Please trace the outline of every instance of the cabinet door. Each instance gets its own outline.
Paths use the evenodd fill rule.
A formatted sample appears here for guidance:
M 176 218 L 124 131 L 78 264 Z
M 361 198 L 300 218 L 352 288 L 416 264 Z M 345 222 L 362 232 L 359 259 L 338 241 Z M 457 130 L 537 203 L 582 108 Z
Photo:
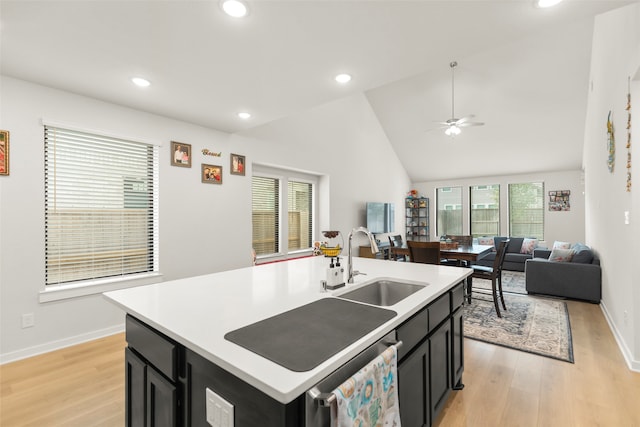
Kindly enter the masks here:
M 147 368 L 147 382 L 146 386 L 147 400 L 146 414 L 147 418 L 146 426 L 151 427 L 173 427 L 177 425 L 177 390 L 176 386 L 166 379 L 158 372 L 149 365 Z
M 430 425 L 429 402 L 429 341 L 427 340 L 417 347 L 414 352 L 402 361 L 398 367 L 398 379 L 400 410 L 400 414 L 403 427 L 422 427 Z
M 444 406 L 451 389 L 451 322 L 445 322 L 433 333 L 429 340 L 430 346 L 430 374 L 429 378 L 430 382 L 431 408 L 432 422 L 436 419 L 437 415 Z
M 145 426 L 146 377 L 146 364 L 132 351 L 128 347 L 125 350 L 125 400 L 126 404 L 125 409 L 125 425 L 129 427 Z
M 452 316 L 452 385 L 454 389 L 462 389 L 463 386 L 462 381 L 462 376 L 464 369 L 464 344 L 463 323 L 462 308 L 458 308 Z

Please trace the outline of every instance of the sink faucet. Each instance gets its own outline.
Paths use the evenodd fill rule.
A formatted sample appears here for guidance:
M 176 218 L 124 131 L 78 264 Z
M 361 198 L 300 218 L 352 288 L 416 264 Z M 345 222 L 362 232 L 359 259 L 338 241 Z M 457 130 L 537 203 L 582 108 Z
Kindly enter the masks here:
M 371 246 L 371 251 L 375 254 L 379 252 L 379 249 L 374 236 L 366 227 L 360 227 L 356 229 L 352 229 L 348 236 L 348 259 L 347 266 L 348 276 L 347 283 L 354 283 L 354 276 L 360 274 L 365 274 L 358 271 L 353 272 L 352 253 L 352 239 L 353 235 L 359 232 L 365 233 L 369 239 Z

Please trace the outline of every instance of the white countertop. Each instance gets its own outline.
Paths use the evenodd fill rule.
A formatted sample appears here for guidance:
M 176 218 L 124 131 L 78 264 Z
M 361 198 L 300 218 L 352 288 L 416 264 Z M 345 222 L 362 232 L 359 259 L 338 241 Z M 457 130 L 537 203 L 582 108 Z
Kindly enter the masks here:
M 325 278 L 329 260 L 323 257 L 313 257 L 252 267 L 109 292 L 103 295 L 127 312 L 282 403 L 290 402 L 370 345 L 374 343 L 440 295 L 471 274 L 469 269 L 453 267 L 379 260 L 353 257 L 354 269 L 368 274 L 355 276 L 355 283 L 334 291 L 322 292 L 321 281 Z M 310 371 L 293 372 L 223 338 L 226 333 L 326 297 L 337 296 L 371 281 L 379 277 L 394 278 L 430 284 L 391 307 L 384 307 L 396 311 L 398 315 Z M 346 258 L 343 262 L 346 271 Z

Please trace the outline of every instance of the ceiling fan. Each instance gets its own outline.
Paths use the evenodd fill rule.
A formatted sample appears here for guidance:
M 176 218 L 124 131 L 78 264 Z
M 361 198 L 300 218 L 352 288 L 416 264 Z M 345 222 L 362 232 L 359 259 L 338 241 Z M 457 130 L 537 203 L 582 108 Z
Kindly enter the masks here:
M 436 122 L 442 125 L 436 129 L 445 129 L 445 134 L 452 137 L 461 134 L 461 127 L 476 126 L 481 126 L 485 124 L 482 122 L 475 122 L 471 120 L 476 116 L 472 115 L 468 115 L 459 119 L 455 117 L 454 102 L 454 71 L 458 64 L 456 61 L 452 61 L 449 65 L 450 65 L 452 76 L 452 109 L 451 118 L 443 122 Z

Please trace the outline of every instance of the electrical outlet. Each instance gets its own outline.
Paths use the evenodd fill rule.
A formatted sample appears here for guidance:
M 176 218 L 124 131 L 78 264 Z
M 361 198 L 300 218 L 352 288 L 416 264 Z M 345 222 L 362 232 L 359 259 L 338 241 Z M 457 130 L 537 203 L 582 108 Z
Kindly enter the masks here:
M 628 312 L 625 310 L 623 313 L 623 317 L 624 325 L 627 326 L 628 324 Z
M 207 423 L 214 427 L 234 427 L 234 406 L 223 398 L 208 388 L 206 388 L 206 417 Z
M 27 313 L 22 315 L 22 328 L 27 328 L 36 326 L 35 325 L 35 317 L 33 313 Z

